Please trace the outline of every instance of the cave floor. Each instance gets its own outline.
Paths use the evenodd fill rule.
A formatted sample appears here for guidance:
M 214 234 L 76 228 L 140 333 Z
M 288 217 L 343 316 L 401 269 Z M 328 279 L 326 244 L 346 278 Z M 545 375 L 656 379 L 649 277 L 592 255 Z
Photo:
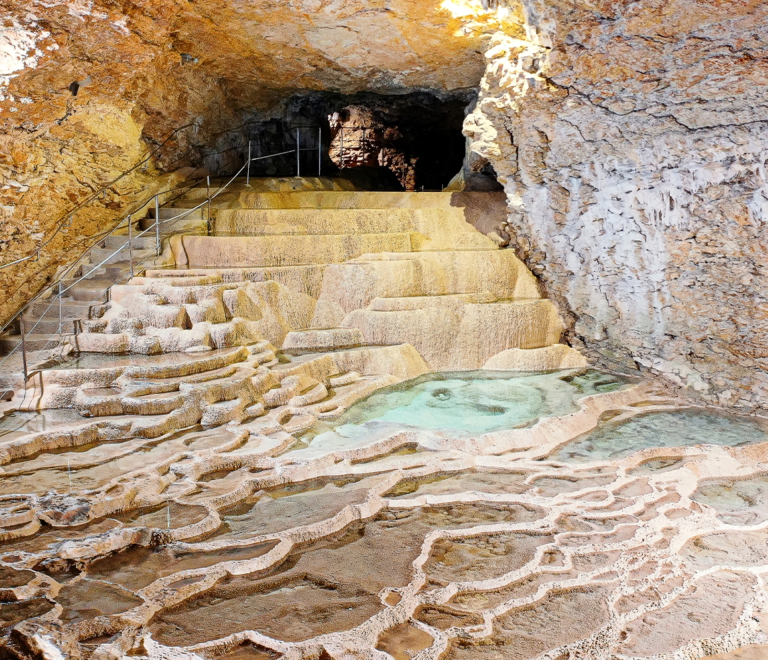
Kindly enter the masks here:
M 263 418 L 219 428 L 192 427 L 150 439 L 109 440 L 39 452 L 5 464 L 1 500 L 5 540 L 0 547 L 5 643 L 70 657 L 225 658 L 439 658 L 701 658 L 764 658 L 768 556 L 768 431 L 761 421 L 691 408 L 657 395 L 646 385 L 585 369 L 541 374 L 431 374 L 387 388 L 352 406 L 343 416 L 286 439 L 285 433 L 265 433 Z M 4 429 L 39 435 L 40 412 L 4 419 Z M 46 428 L 77 430 L 84 423 L 63 410 Z M 492 420 L 515 412 L 516 418 L 497 425 Z M 460 419 L 465 428 L 446 429 Z

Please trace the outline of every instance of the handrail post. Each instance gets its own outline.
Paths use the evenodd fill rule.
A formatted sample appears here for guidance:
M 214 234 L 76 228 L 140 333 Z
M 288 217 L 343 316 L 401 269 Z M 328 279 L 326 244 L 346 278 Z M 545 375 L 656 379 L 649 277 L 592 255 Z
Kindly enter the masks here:
M 28 372 L 26 351 L 25 332 L 23 314 L 20 317 L 20 332 L 21 336 L 22 356 L 23 370 L 24 386 L 25 390 L 28 376 Z
M 297 173 L 296 175 L 298 179 L 300 176 L 300 135 L 299 128 L 296 128 L 296 159 Z
M 344 149 L 344 128 L 342 124 L 340 131 L 341 135 L 340 157 L 339 164 L 339 169 L 343 169 Z
M 132 240 L 132 220 L 131 215 L 127 215 L 128 225 L 129 241 L 128 243 L 129 251 L 130 273 L 131 277 L 134 277 L 133 253 Z
M 155 217 L 156 239 L 156 255 L 159 256 L 161 248 L 160 233 L 159 203 L 159 197 L 157 194 L 155 197 Z
M 251 142 L 249 139 L 248 144 L 248 157 L 247 170 L 246 187 L 250 187 L 250 178 L 251 156 Z
M 210 185 L 210 175 L 207 175 L 206 179 L 207 191 L 207 223 L 208 233 L 210 236 L 211 224 L 211 208 Z
M 321 175 L 322 159 L 322 127 L 318 127 L 318 177 L 322 176 Z
M 58 334 L 61 335 L 63 326 L 62 321 L 62 280 L 59 280 L 58 287 L 58 313 L 59 319 L 58 330 Z

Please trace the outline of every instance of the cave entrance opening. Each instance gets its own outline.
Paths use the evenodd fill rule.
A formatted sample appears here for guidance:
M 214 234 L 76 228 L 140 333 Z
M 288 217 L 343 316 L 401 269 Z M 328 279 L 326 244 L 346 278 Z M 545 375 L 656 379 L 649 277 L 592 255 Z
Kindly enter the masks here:
M 401 95 L 312 93 L 293 96 L 281 106 L 280 116 L 250 123 L 247 135 L 253 158 L 285 152 L 282 156 L 252 161 L 251 176 L 258 177 L 315 176 L 341 177 L 349 180 L 358 188 L 366 190 L 442 190 L 463 168 L 466 142 L 462 132 L 463 119 L 477 97 L 474 89 L 439 96 L 425 91 Z

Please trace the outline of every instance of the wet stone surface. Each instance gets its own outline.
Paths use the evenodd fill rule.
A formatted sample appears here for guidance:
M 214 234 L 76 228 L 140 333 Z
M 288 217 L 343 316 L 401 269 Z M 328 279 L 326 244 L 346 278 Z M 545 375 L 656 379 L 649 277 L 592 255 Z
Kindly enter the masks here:
M 157 437 L 84 442 L 77 450 L 41 452 L 3 466 L 0 491 L 0 657 L 27 660 L 19 650 L 41 630 L 74 658 L 142 657 L 148 660 L 187 660 L 194 657 L 233 660 L 310 660 L 380 656 L 408 660 L 417 656 L 455 660 L 600 660 L 682 656 L 690 659 L 763 647 L 762 615 L 768 601 L 761 576 L 768 568 L 768 444 L 762 421 L 673 406 L 611 376 L 584 371 L 512 377 L 486 373 L 434 375 L 373 394 L 340 417 L 322 421 L 299 440 L 265 415 L 229 428 L 192 427 Z
M 737 447 L 768 441 L 768 425 L 749 418 L 692 409 L 688 410 L 653 412 L 636 416 L 628 420 L 614 420 L 604 423 L 600 428 L 564 446 L 551 457 L 557 460 L 588 462 L 601 459 L 618 459 L 645 448 L 656 447 L 685 447 L 704 443 L 708 444 Z

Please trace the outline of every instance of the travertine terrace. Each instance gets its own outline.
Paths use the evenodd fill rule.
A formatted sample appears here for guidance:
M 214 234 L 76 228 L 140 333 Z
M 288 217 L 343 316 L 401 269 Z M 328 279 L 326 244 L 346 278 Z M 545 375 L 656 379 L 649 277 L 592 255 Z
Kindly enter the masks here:
M 0 660 L 768 660 L 768 260 L 768 132 L 768 2 L 757 0 L 293 0 L 0 0 Z
M 39 369 L 8 403 L 0 453 L 2 652 L 11 658 L 177 659 L 310 658 L 529 659 L 697 658 L 740 649 L 762 651 L 765 594 L 768 426 L 690 407 L 641 381 L 593 371 L 578 352 L 559 342 L 563 322 L 523 263 L 476 229 L 499 197 L 485 193 L 375 193 L 352 190 L 342 181 L 273 180 L 230 188 L 219 197 L 209 219 L 198 214 L 164 237 L 165 252 L 125 285 L 114 285 L 109 304 L 94 305 L 68 343 L 81 357 Z M 194 192 L 163 212 L 178 215 L 197 201 Z

